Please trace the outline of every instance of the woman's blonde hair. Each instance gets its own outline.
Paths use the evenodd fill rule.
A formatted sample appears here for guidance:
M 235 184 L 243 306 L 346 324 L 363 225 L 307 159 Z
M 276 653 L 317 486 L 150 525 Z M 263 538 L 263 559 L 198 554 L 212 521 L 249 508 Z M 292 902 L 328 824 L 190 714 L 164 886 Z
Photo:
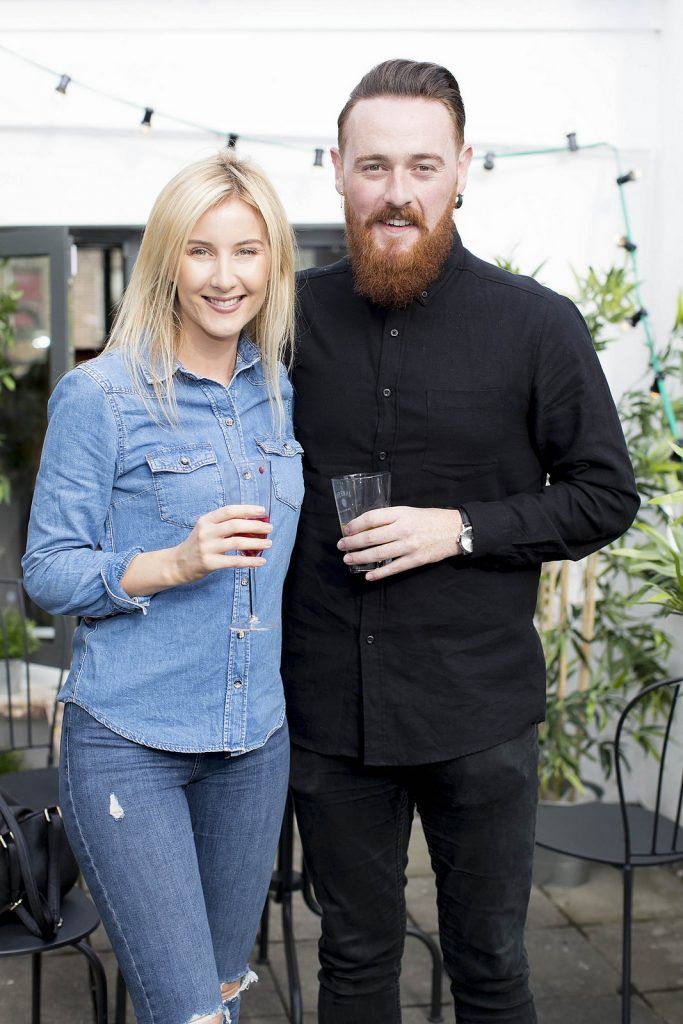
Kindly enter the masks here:
M 165 416 L 172 422 L 177 418 L 172 380 L 178 353 L 181 329 L 176 303 L 176 282 L 184 253 L 194 225 L 205 212 L 231 197 L 238 197 L 258 211 L 265 223 L 270 251 L 271 265 L 264 303 L 254 318 L 246 327 L 246 332 L 260 350 L 268 393 L 283 423 L 283 408 L 279 378 L 279 361 L 291 361 L 293 344 L 295 239 L 282 203 L 264 173 L 251 163 L 226 150 L 181 170 L 162 190 L 152 209 L 130 280 L 118 310 L 106 349 L 121 349 L 137 388 L 144 397 L 149 395 L 143 375 L 145 368 L 151 374 L 156 397 Z

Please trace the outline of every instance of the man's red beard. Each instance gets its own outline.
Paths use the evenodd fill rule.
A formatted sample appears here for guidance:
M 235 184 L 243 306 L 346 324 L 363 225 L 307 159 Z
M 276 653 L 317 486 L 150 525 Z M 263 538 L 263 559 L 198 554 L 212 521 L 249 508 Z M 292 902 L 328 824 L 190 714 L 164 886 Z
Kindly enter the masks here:
M 346 240 L 353 273 L 356 291 L 381 307 L 399 308 L 407 305 L 424 291 L 438 276 L 451 250 L 454 233 L 452 214 L 453 204 L 449 203 L 442 217 L 432 231 L 428 231 L 419 212 L 406 207 L 398 209 L 386 207 L 363 222 L 345 201 Z M 408 251 L 402 251 L 397 244 L 391 243 L 381 250 L 372 238 L 372 224 L 392 219 L 407 220 L 419 229 L 420 235 Z

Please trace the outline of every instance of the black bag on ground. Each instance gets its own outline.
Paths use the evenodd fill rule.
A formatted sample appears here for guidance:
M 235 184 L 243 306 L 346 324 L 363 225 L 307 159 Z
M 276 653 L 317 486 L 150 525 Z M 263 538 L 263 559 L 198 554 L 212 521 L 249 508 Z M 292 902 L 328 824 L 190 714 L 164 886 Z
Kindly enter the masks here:
M 75 884 L 79 871 L 78 866 L 65 835 L 61 813 L 58 807 L 50 807 L 37 811 L 17 805 L 10 793 L 0 790 L 0 916 L 13 911 L 32 935 L 48 940 L 54 938 L 61 923 L 61 899 Z

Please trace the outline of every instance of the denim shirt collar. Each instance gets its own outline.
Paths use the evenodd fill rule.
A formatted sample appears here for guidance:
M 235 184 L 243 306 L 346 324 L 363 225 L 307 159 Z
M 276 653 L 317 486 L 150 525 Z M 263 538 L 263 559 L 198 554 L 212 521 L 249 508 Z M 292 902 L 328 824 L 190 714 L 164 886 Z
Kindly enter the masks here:
M 261 352 L 256 345 L 246 334 L 242 333 L 238 342 L 236 363 L 233 378 L 237 376 L 240 372 L 245 371 L 257 366 L 261 361 Z M 190 379 L 199 381 L 203 379 L 186 368 L 177 359 L 174 368 L 174 375 L 179 372 Z M 147 362 L 141 367 L 144 378 L 149 385 L 153 385 L 157 379 L 152 372 Z

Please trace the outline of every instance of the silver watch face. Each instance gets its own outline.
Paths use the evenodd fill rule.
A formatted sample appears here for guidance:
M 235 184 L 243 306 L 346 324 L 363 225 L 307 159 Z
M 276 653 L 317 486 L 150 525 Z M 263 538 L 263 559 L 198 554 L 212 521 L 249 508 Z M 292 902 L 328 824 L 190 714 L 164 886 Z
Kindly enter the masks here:
M 473 550 L 473 531 L 471 525 L 469 525 L 464 527 L 460 534 L 459 543 L 464 554 L 472 554 Z

